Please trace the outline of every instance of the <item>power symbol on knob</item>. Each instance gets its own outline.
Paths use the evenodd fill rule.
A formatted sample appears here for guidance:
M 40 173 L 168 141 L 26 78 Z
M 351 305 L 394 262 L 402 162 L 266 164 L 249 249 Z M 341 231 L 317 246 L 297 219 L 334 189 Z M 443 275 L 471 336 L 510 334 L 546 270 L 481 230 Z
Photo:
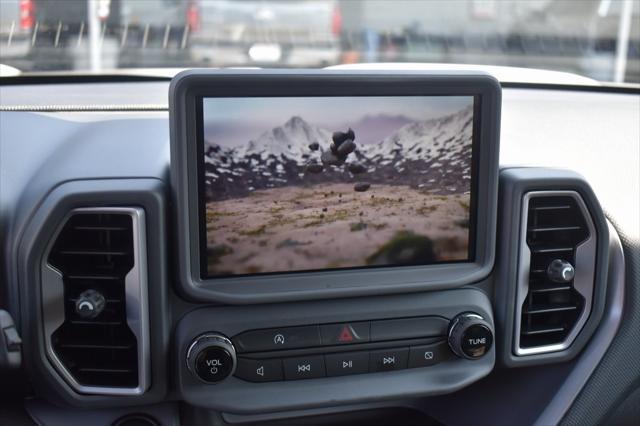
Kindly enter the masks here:
M 210 333 L 198 337 L 190 346 L 187 353 L 187 365 L 190 371 L 201 380 L 207 383 L 213 383 L 221 381 L 233 374 L 236 364 L 235 350 L 230 340 L 223 336 L 215 333 Z

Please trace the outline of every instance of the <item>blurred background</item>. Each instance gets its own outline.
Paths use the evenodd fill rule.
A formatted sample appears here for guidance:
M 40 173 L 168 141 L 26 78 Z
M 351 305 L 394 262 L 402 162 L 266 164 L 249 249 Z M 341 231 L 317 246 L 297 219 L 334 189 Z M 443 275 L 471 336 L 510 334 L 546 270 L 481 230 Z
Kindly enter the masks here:
M 12 66 L 24 72 L 80 70 L 102 72 L 117 68 L 161 68 L 255 66 L 264 67 L 315 67 L 358 62 L 414 62 L 503 65 L 573 72 L 606 82 L 640 82 L 640 0 L 260 0 L 0 0 L 0 64 Z

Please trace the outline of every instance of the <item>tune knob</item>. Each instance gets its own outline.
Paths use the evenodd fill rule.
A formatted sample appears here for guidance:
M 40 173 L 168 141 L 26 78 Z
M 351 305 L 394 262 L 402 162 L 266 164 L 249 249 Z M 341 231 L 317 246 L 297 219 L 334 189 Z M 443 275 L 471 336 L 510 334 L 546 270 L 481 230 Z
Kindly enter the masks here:
M 554 259 L 549 265 L 547 269 L 547 275 L 550 280 L 556 283 L 567 283 L 571 281 L 575 277 L 575 272 L 574 268 L 572 264 L 564 260 L 560 259 Z
M 104 309 L 106 302 L 104 297 L 100 292 L 90 289 L 81 293 L 78 297 L 75 304 L 75 311 L 81 318 L 88 319 L 96 318 Z
M 493 333 L 490 324 L 486 321 L 479 314 L 469 312 L 460 314 L 453 319 L 449 325 L 448 342 L 451 349 L 457 356 L 471 360 L 480 358 L 490 351 L 493 341 Z
M 190 346 L 187 352 L 187 364 L 189 371 L 205 383 L 215 383 L 225 379 L 235 371 L 236 365 L 236 354 L 235 349 L 231 341 L 223 335 L 216 333 L 207 333 L 196 338 Z

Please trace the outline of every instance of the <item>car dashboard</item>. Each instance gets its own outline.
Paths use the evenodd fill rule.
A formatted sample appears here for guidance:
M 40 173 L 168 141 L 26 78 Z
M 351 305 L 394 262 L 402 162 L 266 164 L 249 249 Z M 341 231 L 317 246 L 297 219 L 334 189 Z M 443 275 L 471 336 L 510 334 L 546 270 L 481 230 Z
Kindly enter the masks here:
M 427 274 L 412 287 L 364 285 L 367 291 L 354 292 L 329 277 L 322 281 L 325 293 L 293 291 L 282 282 L 251 289 L 260 297 L 208 295 L 201 286 L 187 287 L 180 266 L 186 250 L 180 235 L 183 205 L 176 194 L 169 107 L 170 81 L 139 78 L 108 81 L 97 78 L 43 82 L 19 78 L 0 87 L 0 309 L 5 310 L 2 401 L 15 401 L 17 414 L 6 408 L 5 416 L 24 416 L 39 424 L 480 424 L 592 424 L 614 419 L 622 423 L 632 418 L 640 368 L 636 355 L 640 330 L 639 250 L 640 232 L 640 93 L 635 88 L 501 83 L 502 94 L 494 226 L 486 229 L 492 252 L 485 269 L 469 278 L 439 282 Z

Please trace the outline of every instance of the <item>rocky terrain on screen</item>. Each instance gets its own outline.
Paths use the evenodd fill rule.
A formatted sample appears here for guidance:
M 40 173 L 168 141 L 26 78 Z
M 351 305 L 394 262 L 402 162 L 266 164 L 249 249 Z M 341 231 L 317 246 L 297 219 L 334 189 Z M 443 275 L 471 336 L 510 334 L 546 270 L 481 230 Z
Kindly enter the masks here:
M 426 264 L 438 262 L 466 260 L 468 256 L 469 194 L 428 194 L 405 185 L 374 185 L 366 192 L 354 191 L 351 183 L 324 183 L 309 188 L 292 186 L 252 191 L 249 196 L 207 203 L 206 210 L 208 273 L 214 275 L 244 274 L 369 266 Z
M 220 200 L 248 196 L 252 191 L 296 185 L 309 186 L 328 183 L 363 182 L 370 184 L 402 185 L 436 194 L 460 194 L 470 191 L 471 174 L 472 106 L 453 114 L 435 119 L 407 123 L 392 134 L 382 138 L 378 143 L 361 144 L 356 133 L 354 141 L 357 147 L 342 164 L 328 164 L 323 160 L 329 155 L 333 131 L 346 129 L 326 129 L 309 123 L 301 117 L 293 116 L 281 126 L 267 131 L 257 138 L 240 147 L 226 148 L 217 144 L 215 140 L 205 140 L 205 177 L 207 200 Z M 323 165 L 321 173 L 309 172 L 317 165 Z

